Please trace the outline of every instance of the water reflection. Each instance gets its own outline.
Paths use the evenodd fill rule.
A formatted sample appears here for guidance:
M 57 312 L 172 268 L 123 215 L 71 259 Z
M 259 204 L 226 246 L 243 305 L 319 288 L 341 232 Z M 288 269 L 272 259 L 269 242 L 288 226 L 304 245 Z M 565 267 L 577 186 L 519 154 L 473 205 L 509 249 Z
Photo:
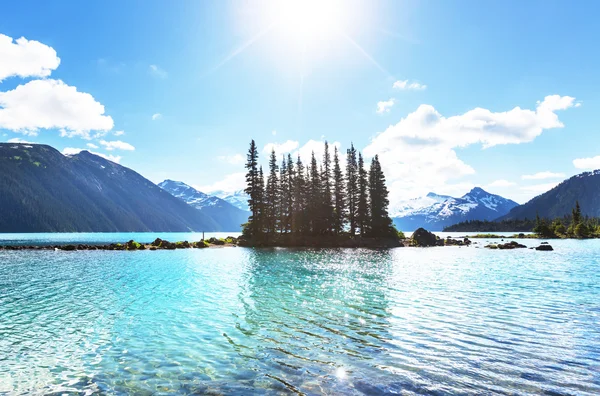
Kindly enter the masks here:
M 0 252 L 0 393 L 43 394 L 57 392 L 117 394 L 276 394 L 280 393 L 329 394 L 512 394 L 517 393 L 600 394 L 600 368 L 599 284 L 597 244 L 575 241 L 559 241 L 550 255 L 528 250 L 502 252 L 468 248 L 368 250 L 218 249 L 141 252 Z

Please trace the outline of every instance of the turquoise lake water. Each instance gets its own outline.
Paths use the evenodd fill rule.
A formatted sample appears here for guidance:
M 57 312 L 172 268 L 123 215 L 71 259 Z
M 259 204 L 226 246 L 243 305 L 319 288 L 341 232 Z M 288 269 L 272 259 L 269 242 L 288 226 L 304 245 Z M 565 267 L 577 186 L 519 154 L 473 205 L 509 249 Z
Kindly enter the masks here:
M 562 394 L 600 395 L 600 240 L 552 241 L 553 253 L 530 250 L 492 251 L 477 247 L 401 248 L 386 250 L 348 249 L 267 249 L 225 248 L 166 251 L 0 251 L 0 393 L 15 394 L 81 393 L 116 394 L 324 394 Z M 52 243 L 63 237 L 82 242 L 108 242 L 105 234 L 46 235 L 30 234 L 26 236 L 0 236 L 0 243 Z M 143 235 L 122 234 L 113 241 L 144 240 Z M 150 234 L 148 242 L 158 236 L 171 240 L 200 238 Z M 528 246 L 537 246 L 540 241 L 524 240 Z

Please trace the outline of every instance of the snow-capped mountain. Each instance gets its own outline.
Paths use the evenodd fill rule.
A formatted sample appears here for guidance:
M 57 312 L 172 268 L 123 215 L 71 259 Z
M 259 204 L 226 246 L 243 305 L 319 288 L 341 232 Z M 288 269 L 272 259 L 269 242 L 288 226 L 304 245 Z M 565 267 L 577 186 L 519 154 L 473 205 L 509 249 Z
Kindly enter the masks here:
M 414 198 L 407 201 L 402 201 L 390 208 L 390 213 L 391 217 L 402 217 L 413 213 L 421 209 L 429 207 L 435 204 L 440 203 L 453 197 L 444 195 L 440 195 L 430 192 L 425 197 Z
M 166 180 L 158 184 L 159 187 L 204 213 L 214 219 L 221 227 L 224 231 L 239 231 L 243 223 L 247 222 L 249 214 L 247 211 L 241 209 L 221 198 L 203 193 L 180 181 Z
M 434 231 L 441 231 L 445 227 L 465 220 L 493 220 L 506 214 L 514 207 L 519 205 L 515 202 L 497 195 L 491 194 L 476 186 L 470 192 L 459 198 L 452 197 L 430 193 L 425 197 L 415 199 L 396 205 L 391 213 L 396 227 L 404 231 L 411 231 L 421 227 Z
M 243 190 L 239 190 L 234 192 L 219 191 L 215 191 L 211 192 L 211 195 L 219 198 L 226 201 L 232 205 L 240 209 L 245 211 L 249 211 L 248 202 L 248 196 Z

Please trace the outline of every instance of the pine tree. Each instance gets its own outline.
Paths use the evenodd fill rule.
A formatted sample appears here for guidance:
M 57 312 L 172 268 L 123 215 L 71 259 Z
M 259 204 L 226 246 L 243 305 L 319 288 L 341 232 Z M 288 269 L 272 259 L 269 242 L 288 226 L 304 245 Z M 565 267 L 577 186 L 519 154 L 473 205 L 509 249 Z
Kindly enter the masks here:
M 359 228 L 361 236 L 365 236 L 368 232 L 370 225 L 370 216 L 368 202 L 368 179 L 367 173 L 364 167 L 364 161 L 361 153 L 359 153 L 358 160 L 358 198 L 356 218 L 357 227 Z
M 308 215 L 310 222 L 310 229 L 312 234 L 317 236 L 321 231 L 321 225 L 322 193 L 321 178 L 314 152 L 312 152 L 310 168 L 310 174 L 309 191 L 310 195 L 308 203 Z
M 322 206 L 321 213 L 322 211 L 321 219 L 325 230 L 330 234 L 332 230 L 333 215 L 334 209 L 332 191 L 332 183 L 331 160 L 328 142 L 324 141 L 324 151 L 321 175 L 322 179 Z
M 294 195 L 292 217 L 292 232 L 296 234 L 300 234 L 305 232 L 304 218 L 306 190 L 306 184 L 304 172 L 304 166 L 299 155 L 298 154 L 296 165 L 296 175 L 294 185 Z
M 388 197 L 389 193 L 387 189 L 384 175 L 377 155 L 372 160 L 369 175 L 370 212 L 371 214 L 371 225 L 370 236 L 377 237 L 393 236 L 395 232 L 392 222 L 388 214 L 389 199 Z
M 278 221 L 279 181 L 277 176 L 278 168 L 275 151 L 272 150 L 269 162 L 269 177 L 268 175 L 265 196 L 265 214 L 266 230 L 269 235 L 273 234 L 277 231 Z
M 260 198 L 259 173 L 257 168 L 258 164 L 258 151 L 254 140 L 251 140 L 249 150 L 247 156 L 247 162 L 245 166 L 247 170 L 246 177 L 247 186 L 244 191 L 248 196 L 248 205 L 251 213 L 244 229 L 244 233 L 252 237 L 257 237 L 259 233 L 260 215 Z
M 580 224 L 582 220 L 581 209 L 578 201 L 577 199 L 575 208 L 572 211 L 572 223 L 575 225 Z
M 258 216 L 257 225 L 258 235 L 260 235 L 260 238 L 264 237 L 265 229 L 266 218 L 265 213 L 265 201 L 266 203 L 265 194 L 265 185 L 264 174 L 262 164 L 259 169 L 258 176 L 258 187 L 257 202 Z
M 349 227 L 350 235 L 354 236 L 356 234 L 357 222 L 357 210 L 359 193 L 358 184 L 358 171 L 357 166 L 356 151 L 352 143 L 351 146 L 347 151 L 346 177 L 347 187 L 346 191 Z
M 278 220 L 279 232 L 282 233 L 286 232 L 286 224 L 288 215 L 287 210 L 287 203 L 289 192 L 289 182 L 287 172 L 287 163 L 284 155 L 282 158 L 282 163 L 280 169 L 279 188 L 278 211 Z
M 337 147 L 334 147 L 334 157 L 333 176 L 334 180 L 333 184 L 334 194 L 334 211 L 332 224 L 333 226 L 333 232 L 338 235 L 342 233 L 344 229 L 346 218 L 346 199 L 344 181 L 344 177 L 340 168 L 339 157 Z
M 285 198 L 286 216 L 284 232 L 292 232 L 292 219 L 294 208 L 294 187 L 296 175 L 295 176 L 294 165 L 292 159 L 291 154 L 288 153 L 287 160 L 287 194 Z

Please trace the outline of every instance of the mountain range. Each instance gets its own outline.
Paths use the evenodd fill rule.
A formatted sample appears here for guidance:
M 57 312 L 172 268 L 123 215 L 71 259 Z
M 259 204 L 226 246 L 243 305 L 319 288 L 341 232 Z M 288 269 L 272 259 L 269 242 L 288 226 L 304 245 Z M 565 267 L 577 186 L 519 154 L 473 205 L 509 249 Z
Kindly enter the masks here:
M 219 231 L 224 229 L 215 220 L 170 194 L 132 170 L 85 151 L 72 156 L 66 156 L 50 146 L 35 144 L 12 144 L 1 143 L 0 148 L 0 209 L 0 232 L 114 232 L 175 231 Z
M 157 185 L 130 169 L 85 151 L 67 157 L 48 145 L 13 143 L 0 143 L 0 232 L 65 232 L 238 231 L 248 217 L 247 197 L 243 190 L 230 193 L 222 191 L 205 194 L 182 182 L 167 180 Z M 534 219 L 537 214 L 548 219 L 569 215 L 578 200 L 584 215 L 600 218 L 600 170 L 574 175 L 547 192 L 536 197 L 523 205 L 476 187 L 460 198 L 430 193 L 423 197 L 399 203 L 390 207 L 390 214 L 397 228 L 408 232 L 420 227 L 439 232 L 446 226 L 469 220 L 505 220 Z
M 391 209 L 390 213 L 396 227 L 404 231 L 411 231 L 422 227 L 432 231 L 442 231 L 444 227 L 466 220 L 493 220 L 508 213 L 512 209 L 518 205 L 515 201 L 493 194 L 489 193 L 478 187 L 476 187 L 460 198 L 430 193 L 423 197 L 400 203 Z
M 532 199 L 526 203 L 514 208 L 504 216 L 501 217 L 497 220 L 531 219 L 535 219 L 538 213 L 540 217 L 549 218 L 555 218 L 570 215 L 577 202 L 579 202 L 583 216 L 600 217 L 600 169 L 595 171 L 582 173 L 565 180 L 550 190 Z
M 216 196 L 203 193 L 188 185 L 180 181 L 166 180 L 158 184 L 158 186 L 213 219 L 219 225 L 221 229 L 229 231 L 241 231 L 241 224 L 246 223 L 250 214 L 247 210 L 240 209 L 227 201 Z M 247 198 L 244 197 L 245 206 L 247 209 Z M 234 200 L 238 205 L 240 202 Z

